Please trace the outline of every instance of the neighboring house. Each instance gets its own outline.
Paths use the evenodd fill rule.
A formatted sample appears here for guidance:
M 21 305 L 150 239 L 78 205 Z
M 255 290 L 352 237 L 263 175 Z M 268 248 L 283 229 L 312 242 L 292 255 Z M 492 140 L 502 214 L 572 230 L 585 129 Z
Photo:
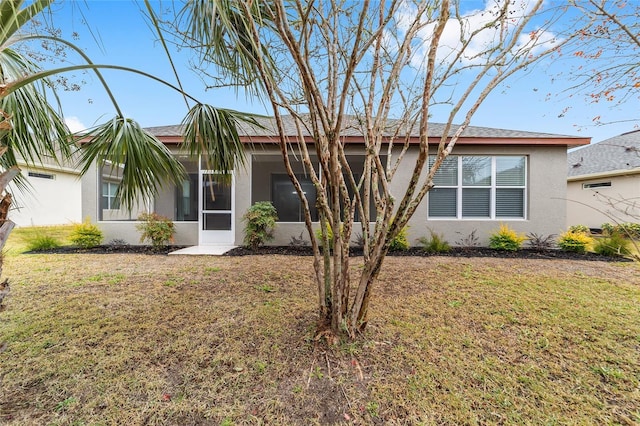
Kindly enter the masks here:
M 638 222 L 640 214 L 640 129 L 616 136 L 592 145 L 571 151 L 568 156 L 567 211 L 567 225 L 582 224 L 594 229 L 599 229 L 603 223 L 626 222 Z M 622 204 L 620 200 L 635 202 L 635 208 Z
M 417 238 L 429 235 L 429 229 L 433 229 L 454 244 L 475 232 L 481 244 L 488 244 L 489 235 L 503 223 L 507 223 L 519 232 L 556 233 L 564 229 L 566 220 L 566 163 L 567 147 L 589 144 L 589 138 L 475 127 L 466 130 L 436 178 L 436 187 L 430 192 L 409 223 L 409 241 L 415 246 Z M 197 159 L 179 152 L 181 128 L 177 126 L 156 127 L 147 129 L 173 150 L 189 173 L 181 186 L 166 188 L 153 200 L 142 200 L 132 213 L 121 210 L 114 197 L 118 184 L 118 168 L 108 165 L 99 170 L 96 166 L 83 177 L 83 217 L 89 217 L 103 229 L 106 243 L 116 238 L 137 244 L 139 235 L 135 220 L 141 212 L 151 210 L 171 218 L 176 225 L 175 245 L 242 245 L 244 224 L 241 217 L 254 202 L 271 200 L 277 209 L 279 220 L 275 233 L 274 245 L 287 245 L 301 234 L 307 240 L 300 203 L 283 166 L 272 119 L 265 119 L 263 124 L 269 131 L 244 127 L 240 129 L 242 141 L 247 144 L 245 169 L 236 171 L 229 185 L 214 184 L 215 201 L 210 198 L 211 171 L 202 166 Z M 348 157 L 354 173 L 363 165 L 362 149 L 357 145 L 363 141 L 352 122 L 344 131 Z M 299 158 L 292 157 L 293 166 L 310 201 L 309 205 L 314 206 L 314 188 Z M 405 189 L 412 168 L 407 166 L 398 171 L 391 185 L 399 195 Z M 443 128 L 442 124 L 430 124 L 430 135 L 434 150 Z M 410 148 L 404 160 L 406 164 L 411 164 L 418 150 Z M 357 224 L 354 228 L 354 239 L 359 230 Z M 419 143 L 417 136 L 410 142 Z M 311 214 L 317 220 L 315 209 Z
M 80 172 L 68 164 L 59 165 L 51 157 L 44 157 L 41 165 L 33 166 L 28 166 L 25 161 L 18 159 L 18 165 L 27 184 L 24 189 L 18 187 L 14 184 L 10 184 L 9 191 L 13 196 L 13 201 L 9 215 L 10 219 L 19 227 L 28 226 L 38 226 L 68 224 L 82 221 L 82 187 L 80 177 Z

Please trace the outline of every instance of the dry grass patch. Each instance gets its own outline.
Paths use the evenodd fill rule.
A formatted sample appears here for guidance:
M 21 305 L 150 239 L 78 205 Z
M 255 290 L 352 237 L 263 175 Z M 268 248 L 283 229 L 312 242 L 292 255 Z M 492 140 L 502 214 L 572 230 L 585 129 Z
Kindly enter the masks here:
M 383 268 L 367 333 L 355 342 L 344 342 L 329 348 L 314 339 L 315 302 L 309 257 L 260 256 L 237 258 L 130 255 L 67 255 L 17 255 L 6 259 L 6 275 L 13 280 L 13 292 L 0 319 L 0 421 L 9 424 L 328 424 L 332 423 L 443 424 L 633 424 L 640 421 L 640 269 L 637 264 L 501 259 L 389 258 Z

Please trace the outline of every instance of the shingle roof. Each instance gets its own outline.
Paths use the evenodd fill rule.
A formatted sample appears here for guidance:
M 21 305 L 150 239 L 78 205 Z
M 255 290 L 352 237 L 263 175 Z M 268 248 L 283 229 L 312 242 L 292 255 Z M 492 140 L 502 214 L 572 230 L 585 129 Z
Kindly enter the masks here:
M 638 169 L 640 173 L 640 130 L 631 131 L 591 145 L 577 149 L 568 153 L 568 175 L 569 177 L 626 170 Z
M 518 139 L 522 138 L 541 139 L 555 139 L 559 138 L 566 139 L 584 140 L 584 137 L 571 136 L 537 132 L 533 132 L 492 128 L 473 126 L 468 126 L 462 134 L 463 137 L 478 138 L 509 138 Z M 257 119 L 266 129 L 262 129 L 242 123 L 239 130 L 240 136 L 277 136 L 274 117 L 261 117 Z M 150 127 L 146 129 L 157 137 L 171 137 L 180 136 L 182 132 L 182 125 L 171 125 L 169 126 Z M 344 125 L 342 134 L 345 136 L 360 136 L 359 126 L 355 117 L 351 117 Z M 444 131 L 445 124 L 439 123 L 430 123 L 429 128 L 429 137 L 441 137 Z M 294 123 L 292 119 L 285 117 L 285 131 L 291 135 L 296 135 Z M 453 134 L 458 127 L 454 125 L 449 133 Z M 418 130 L 414 129 L 412 134 L 418 137 Z M 389 128 L 390 130 L 395 123 L 391 120 Z

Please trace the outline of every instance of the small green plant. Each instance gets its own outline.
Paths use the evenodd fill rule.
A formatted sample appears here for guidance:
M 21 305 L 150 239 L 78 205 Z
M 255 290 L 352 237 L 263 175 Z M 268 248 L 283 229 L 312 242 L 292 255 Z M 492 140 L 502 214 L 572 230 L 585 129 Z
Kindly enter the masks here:
M 261 201 L 252 205 L 243 216 L 243 220 L 246 224 L 244 242 L 245 245 L 254 250 L 260 246 L 273 239 L 273 230 L 278 219 L 275 207 L 269 201 Z
M 405 251 L 409 249 L 410 245 L 407 236 L 408 230 L 408 226 L 404 226 L 392 240 L 389 247 L 390 251 Z
M 263 284 L 259 286 L 256 286 L 256 289 L 263 292 L 268 293 L 274 292 L 275 290 L 271 285 L 267 284 Z
M 588 246 L 593 242 L 593 238 L 583 232 L 578 232 L 570 230 L 562 234 L 561 234 L 558 240 L 558 245 L 562 250 L 580 253 L 586 252 Z
M 630 247 L 631 243 L 624 235 L 616 232 L 604 237 L 595 239 L 593 246 L 593 249 L 596 253 L 608 256 L 628 256 L 631 252 Z
M 91 223 L 89 218 L 82 223 L 75 224 L 69 238 L 73 244 L 79 247 L 87 249 L 100 245 L 103 240 L 103 236 L 102 232 L 97 225 Z
M 429 230 L 430 234 L 430 237 L 421 237 L 418 241 L 422 247 L 423 250 L 428 253 L 445 253 L 450 251 L 451 247 L 449 243 L 444 239 L 442 235 L 436 233 L 432 230 Z
M 71 405 L 77 402 L 77 399 L 74 397 L 70 397 L 58 403 L 55 407 L 55 411 L 59 412 L 63 411 Z
M 579 225 L 574 225 L 570 226 L 568 230 L 571 232 L 578 233 L 582 233 L 588 235 L 590 234 L 590 230 L 588 226 L 577 224 Z
M 150 240 L 154 249 L 159 249 L 165 247 L 169 242 L 173 242 L 173 238 L 175 231 L 174 223 L 169 219 L 156 213 L 143 213 L 137 219 L 142 222 L 136 225 L 136 227 L 141 233 L 140 243 L 146 240 Z
M 527 238 L 523 235 L 518 233 L 505 224 L 501 224 L 497 232 L 496 232 L 490 236 L 490 241 L 489 245 L 492 249 L 504 251 L 516 251 L 520 249 L 523 243 Z
M 53 237 L 45 235 L 38 235 L 28 240 L 27 245 L 27 251 L 40 251 L 49 250 L 61 247 L 61 242 L 57 239 Z
M 373 417 L 378 417 L 379 415 L 379 405 L 378 403 L 373 401 L 369 401 L 366 405 L 366 409 L 370 416 Z

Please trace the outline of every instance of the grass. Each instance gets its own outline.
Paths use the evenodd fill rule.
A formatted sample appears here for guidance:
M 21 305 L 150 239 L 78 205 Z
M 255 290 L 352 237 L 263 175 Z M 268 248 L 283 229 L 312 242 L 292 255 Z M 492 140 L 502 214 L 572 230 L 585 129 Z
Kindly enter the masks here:
M 73 230 L 73 225 L 67 225 L 63 226 L 51 226 L 25 227 L 15 228 L 10 235 L 10 238 L 5 249 L 8 255 L 16 255 L 28 250 L 31 243 L 40 238 L 51 238 L 56 240 L 63 245 L 71 245 L 71 242 L 69 238 Z
M 238 258 L 133 255 L 33 254 L 6 257 L 4 274 L 13 282 L 7 310 L 0 314 L 0 423 L 9 425 L 140 424 L 371 424 L 378 421 L 388 424 L 634 424 L 640 422 L 640 264 L 507 259 L 389 258 L 383 267 L 372 304 L 367 332 L 356 341 L 344 341 L 329 347 L 315 338 L 311 259 L 304 257 L 258 256 Z

